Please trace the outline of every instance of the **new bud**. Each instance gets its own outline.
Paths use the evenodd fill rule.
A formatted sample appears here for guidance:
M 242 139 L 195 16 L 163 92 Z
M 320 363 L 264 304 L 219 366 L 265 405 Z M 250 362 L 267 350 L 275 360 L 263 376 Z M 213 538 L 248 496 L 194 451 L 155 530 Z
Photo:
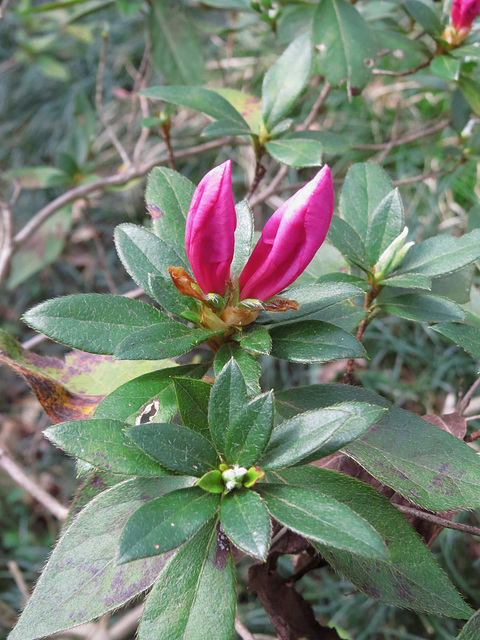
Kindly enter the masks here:
M 405 257 L 409 250 L 415 243 L 411 242 L 405 243 L 408 233 L 408 229 L 406 226 L 400 235 L 395 239 L 391 243 L 380 256 L 374 268 L 375 277 L 376 281 L 379 281 L 390 274 L 394 269 L 398 267 Z
M 452 46 L 459 46 L 467 36 L 475 19 L 480 11 L 480 0 L 453 0 L 451 10 L 450 21 L 452 26 L 447 26 L 442 37 Z

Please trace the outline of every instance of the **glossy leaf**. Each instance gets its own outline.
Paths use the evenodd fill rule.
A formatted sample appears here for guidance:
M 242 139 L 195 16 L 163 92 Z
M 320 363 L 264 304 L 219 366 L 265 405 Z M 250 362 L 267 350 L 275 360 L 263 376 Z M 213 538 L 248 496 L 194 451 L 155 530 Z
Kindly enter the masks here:
M 406 273 L 401 275 L 395 275 L 379 282 L 381 285 L 394 287 L 405 288 L 418 289 L 431 290 L 431 279 L 422 274 L 412 273 Z
M 216 448 L 222 453 L 225 449 L 225 439 L 230 428 L 245 405 L 247 400 L 247 387 L 239 365 L 232 357 L 225 365 L 218 374 L 210 395 L 209 410 L 209 421 L 210 429 Z
M 336 326 L 317 320 L 305 320 L 277 327 L 271 327 L 270 332 L 272 339 L 272 353 L 275 357 L 293 362 L 325 362 L 338 359 L 364 357 L 365 353 L 363 346 L 350 334 Z
M 463 628 L 460 633 L 457 637 L 457 640 L 475 640 L 479 637 L 480 631 L 480 611 L 477 611 Z
M 107 396 L 98 406 L 95 412 L 95 418 L 112 418 L 132 425 L 144 406 L 154 400 L 159 400 L 159 411 L 155 418 L 156 422 L 167 422 L 173 418 L 177 411 L 177 400 L 173 386 L 174 382 L 173 376 L 189 376 L 193 378 L 200 378 L 205 374 L 209 365 L 201 364 L 197 365 L 186 365 L 170 368 L 140 376 L 124 384 Z
M 125 297 L 106 294 L 83 294 L 57 298 L 44 302 L 25 313 L 23 319 L 28 325 L 55 340 L 73 347 L 94 353 L 111 355 L 122 341 L 133 333 L 162 321 L 163 317 L 158 310 L 149 305 Z
M 368 226 L 366 242 L 367 252 L 370 264 L 374 265 L 385 250 L 400 234 L 403 230 L 405 225 L 404 220 L 404 214 L 402 201 L 397 188 L 384 198 L 373 212 Z
M 269 154 L 279 162 L 289 166 L 297 168 L 308 167 L 317 167 L 322 165 L 322 147 L 317 141 L 298 138 L 281 138 L 266 143 L 265 146 Z
M 278 482 L 279 477 L 284 482 L 318 492 L 335 499 L 351 508 L 371 524 L 388 546 L 389 560 L 367 559 L 361 556 L 314 543 L 316 547 L 334 568 L 356 586 L 372 598 L 384 603 L 434 613 L 441 616 L 468 617 L 469 609 L 426 547 L 402 514 L 380 493 L 366 484 L 342 474 L 310 466 L 292 468 L 270 473 L 273 482 Z
M 206 438 L 189 428 L 170 423 L 168 424 L 145 424 L 132 427 L 127 432 L 128 437 L 150 458 L 169 470 L 196 477 L 200 477 L 219 466 L 220 461 L 215 450 Z
M 273 392 L 268 392 L 255 398 L 242 408 L 230 426 L 226 436 L 225 447 L 225 457 L 227 462 L 231 464 L 236 463 L 240 466 L 248 468 L 256 463 L 268 443 L 273 427 L 274 421 Z
M 458 323 L 441 323 L 430 328 L 451 340 L 461 347 L 475 358 L 480 358 L 480 328 Z
M 118 420 L 106 419 L 97 419 L 73 421 L 49 428 L 44 433 L 50 441 L 70 454 L 83 460 L 100 469 L 115 473 L 143 476 L 164 475 L 165 471 L 138 448 L 125 431 L 126 425 Z
M 248 328 L 238 335 L 238 339 L 242 347 L 249 350 L 259 354 L 269 355 L 270 353 L 272 344 L 270 335 L 266 327 L 256 324 Z
M 340 303 L 331 306 L 316 313 L 312 317 L 312 319 L 319 320 L 335 325 L 350 333 L 354 331 L 365 316 L 367 312 L 363 308 L 346 303 L 344 304 Z
M 200 318 L 199 308 L 195 299 L 181 294 L 173 283 L 169 274 L 165 277 L 157 275 L 148 274 L 147 278 L 148 286 L 147 290 L 152 297 L 159 303 L 161 307 L 174 315 L 181 317 L 186 313 L 188 318 L 192 314 L 197 314 Z
M 353 90 L 358 91 L 364 88 L 370 78 L 372 65 L 370 61 L 375 57 L 376 50 L 373 38 L 369 27 L 359 12 L 346 0 L 321 0 L 317 7 L 313 20 L 313 41 L 317 50 L 320 69 L 330 83 L 336 86 L 346 80 L 349 93 Z
M 173 357 L 184 353 L 216 334 L 216 332 L 205 329 L 192 328 L 181 324 L 165 316 L 162 322 L 132 334 L 121 342 L 115 350 L 115 357 L 120 360 L 134 360 L 138 359 L 153 360 Z
M 315 491 L 302 488 L 277 484 L 261 484 L 257 489 L 259 494 L 265 501 L 270 514 L 282 524 L 295 532 L 334 548 L 346 550 L 368 557 L 384 559 L 388 557 L 387 547 L 379 535 L 367 520 L 358 515 L 349 507 L 330 497 L 322 495 Z
M 246 490 L 237 490 L 223 495 L 220 511 L 220 521 L 227 536 L 237 547 L 247 554 L 262 560 L 266 559 L 269 544 L 271 527 L 269 513 L 261 498 L 255 492 Z
M 442 31 L 442 27 L 441 14 L 432 0 L 405 0 L 405 7 L 412 17 L 422 26 L 425 31 L 431 35 L 439 35 Z
M 189 378 L 175 377 L 173 380 L 176 397 L 181 418 L 184 425 L 208 438 L 210 437 L 210 433 L 208 423 L 208 411 L 209 399 L 212 385 L 202 381 Z
M 379 299 L 379 306 L 382 310 L 397 316 L 410 320 L 418 322 L 439 322 L 462 321 L 465 316 L 463 309 L 451 300 L 430 294 L 424 293 L 411 293 L 388 298 L 384 301 Z
M 365 243 L 355 229 L 347 222 L 338 216 L 334 215 L 328 232 L 327 239 L 330 243 L 344 255 L 348 260 L 366 271 L 370 270 L 369 269 Z
M 246 200 L 243 200 L 235 206 L 237 217 L 237 226 L 235 232 L 235 248 L 234 255 L 230 270 L 231 277 L 239 276 L 250 256 L 253 246 L 253 239 L 254 225 L 253 214 Z
M 458 81 L 460 75 L 461 61 L 453 57 L 445 55 L 441 55 L 433 58 L 429 66 L 432 73 L 438 77 L 448 80 Z
M 313 56 L 311 41 L 308 34 L 302 34 L 291 43 L 273 66 L 267 72 L 264 77 L 262 91 L 262 106 L 263 116 L 267 129 L 270 130 L 288 114 L 306 86 L 311 73 Z
M 134 562 L 125 567 L 114 564 L 118 541 L 124 525 L 135 511 L 149 500 L 163 493 L 184 487 L 191 483 L 191 479 L 163 477 L 156 479 L 130 479 L 100 494 L 85 507 L 62 537 L 53 552 L 19 621 L 10 636 L 11 640 L 32 640 L 83 624 L 121 606 L 152 585 L 165 565 L 165 557 L 157 557 Z
M 275 428 L 269 443 L 263 455 L 257 464 L 263 469 L 272 469 L 285 467 L 301 462 L 306 463 L 329 455 L 340 449 L 360 436 L 377 421 L 384 409 L 374 405 L 363 403 L 352 403 L 344 402 L 331 407 L 303 413 L 283 422 Z
M 224 568 L 220 571 L 215 565 L 217 542 L 216 522 L 208 521 L 191 540 L 182 546 L 167 565 L 147 598 L 138 633 L 139 640 L 171 640 L 176 637 L 185 640 L 203 640 L 207 638 L 218 640 L 232 640 L 236 605 L 235 578 L 235 568 L 230 554 Z
M 221 347 L 215 356 L 214 363 L 214 370 L 216 377 L 228 361 L 233 358 L 239 367 L 240 371 L 245 383 L 249 397 L 258 395 L 261 391 L 259 384 L 259 379 L 261 372 L 260 366 L 254 357 L 238 345 L 233 343 L 227 343 Z
M 177 547 L 192 537 L 206 521 L 210 519 L 218 508 L 220 497 L 196 487 L 175 491 L 155 499 L 138 509 L 130 518 L 124 528 L 120 540 L 119 556 L 117 561 L 119 565 L 139 559 L 159 555 Z

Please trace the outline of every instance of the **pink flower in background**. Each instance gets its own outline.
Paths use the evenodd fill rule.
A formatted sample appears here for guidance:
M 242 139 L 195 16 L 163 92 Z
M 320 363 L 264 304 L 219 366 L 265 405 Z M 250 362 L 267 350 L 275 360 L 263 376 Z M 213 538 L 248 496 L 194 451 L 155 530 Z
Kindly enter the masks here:
M 267 223 L 257 244 L 239 278 L 239 301 L 249 298 L 265 301 L 290 285 L 305 270 L 326 237 L 334 209 L 334 192 L 329 166 L 324 166 L 313 179 L 284 203 L 272 216 Z M 236 215 L 233 200 L 231 182 L 231 162 L 227 161 L 206 174 L 196 189 L 187 215 L 185 241 L 187 255 L 196 281 L 204 294 L 215 293 L 224 296 L 230 276 L 230 267 L 234 252 L 234 234 L 236 226 Z
M 215 293 L 224 296 L 226 288 L 226 283 L 230 277 L 230 267 L 234 253 L 234 236 L 236 225 L 236 213 L 233 199 L 231 177 L 231 161 L 229 160 L 208 172 L 200 182 L 195 190 L 189 209 L 186 221 L 185 240 L 186 252 L 196 281 L 204 294 Z
M 480 11 L 480 0 L 453 0 L 451 11 L 451 22 L 452 24 L 458 32 L 462 32 L 466 35 L 470 30 L 472 24 Z

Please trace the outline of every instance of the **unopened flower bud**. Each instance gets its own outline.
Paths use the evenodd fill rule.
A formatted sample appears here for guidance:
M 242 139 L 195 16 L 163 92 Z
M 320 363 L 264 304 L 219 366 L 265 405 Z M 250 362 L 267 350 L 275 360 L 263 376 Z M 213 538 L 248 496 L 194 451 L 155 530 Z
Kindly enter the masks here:
M 381 280 L 398 267 L 405 257 L 409 250 L 415 243 L 411 242 L 405 243 L 408 233 L 408 229 L 406 226 L 399 236 L 392 241 L 391 243 L 380 256 L 374 268 L 375 279 L 379 281 Z

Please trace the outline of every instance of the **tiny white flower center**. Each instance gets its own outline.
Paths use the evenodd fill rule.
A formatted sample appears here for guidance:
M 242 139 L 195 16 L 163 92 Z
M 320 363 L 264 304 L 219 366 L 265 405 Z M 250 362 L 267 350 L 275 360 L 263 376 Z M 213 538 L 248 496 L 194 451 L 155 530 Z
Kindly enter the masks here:
M 235 465 L 234 466 L 222 472 L 222 477 L 225 483 L 225 486 L 228 492 L 229 491 L 242 486 L 242 481 L 244 477 L 247 472 L 246 468 Z

